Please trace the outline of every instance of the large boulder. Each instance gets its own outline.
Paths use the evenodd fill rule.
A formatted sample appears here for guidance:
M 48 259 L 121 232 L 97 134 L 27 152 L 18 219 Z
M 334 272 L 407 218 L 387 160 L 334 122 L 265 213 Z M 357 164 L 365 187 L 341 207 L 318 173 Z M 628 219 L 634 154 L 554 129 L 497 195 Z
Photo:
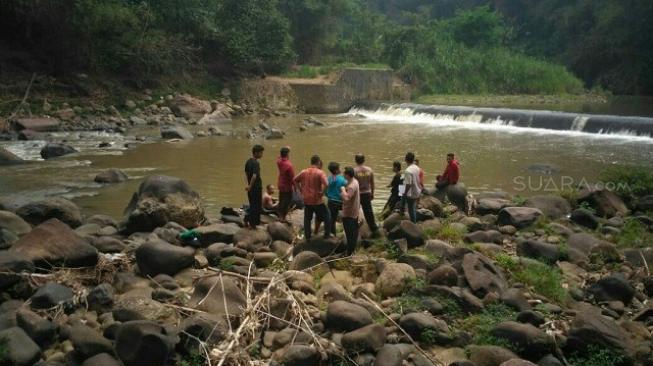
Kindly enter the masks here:
M 441 217 L 443 214 L 443 206 L 442 202 L 435 197 L 425 195 L 420 198 L 419 203 L 419 207 L 426 209 L 432 212 L 435 217 Z
M 382 348 L 386 341 L 386 331 L 384 327 L 378 324 L 371 324 L 344 334 L 341 341 L 343 348 L 349 353 L 359 353 L 367 351 L 371 352 L 375 352 Z
M 13 121 L 13 125 L 15 129 L 19 131 L 24 130 L 28 130 L 40 132 L 45 132 L 56 131 L 59 127 L 60 122 L 56 118 L 42 117 L 34 117 L 32 118 L 19 118 Z
M 206 114 L 211 112 L 211 104 L 207 101 L 196 98 L 186 94 L 176 95 L 169 103 L 169 106 L 172 112 L 178 117 L 182 117 L 192 121 L 197 121 L 202 118 Z
M 508 283 L 500 270 L 494 265 L 493 261 L 479 253 L 473 252 L 464 255 L 462 263 L 463 274 L 470 287 L 474 292 L 483 296 L 488 293 L 493 292 L 499 294 L 508 287 Z
M 195 250 L 190 247 L 181 247 L 170 244 L 162 240 L 152 239 L 142 245 L 136 250 L 135 255 L 139 270 L 145 276 L 154 276 L 161 274 L 174 275 L 184 269 L 190 267 L 194 264 L 194 258 Z
M 524 324 L 512 321 L 507 321 L 499 324 L 490 331 L 491 335 L 499 339 L 503 339 L 509 343 L 514 345 L 519 349 L 521 354 L 530 358 L 538 359 L 543 356 L 552 352 L 554 348 L 553 339 L 549 337 L 546 333 L 530 324 Z
M 571 211 L 571 204 L 565 199 L 563 197 L 551 195 L 540 195 L 531 197 L 525 201 L 524 206 L 527 207 L 538 208 L 547 218 L 554 219 L 558 219 L 569 215 Z
M 1 147 L 0 148 L 0 166 L 6 165 L 10 165 L 22 163 L 23 161 L 22 159 L 11 152 Z
M 341 331 L 350 332 L 373 323 L 372 317 L 367 309 L 359 305 L 345 301 L 338 300 L 328 304 L 326 312 L 326 326 L 333 331 Z
M 412 248 L 424 245 L 426 241 L 426 236 L 419 225 L 407 220 L 403 220 L 388 233 L 388 238 L 394 240 L 402 239 L 406 239 L 409 248 Z
M 52 266 L 81 267 L 94 266 L 98 260 L 98 253 L 96 249 L 83 238 L 78 235 L 67 225 L 56 219 L 50 219 L 35 228 L 12 245 L 9 251 L 23 255 L 28 260 L 34 262 L 37 266 L 48 267 Z
M 294 234 L 290 227 L 284 223 L 278 222 L 274 222 L 267 225 L 267 229 L 273 241 L 283 241 L 288 243 L 292 243 L 294 238 Z
M 185 128 L 181 126 L 175 126 L 167 125 L 161 127 L 160 131 L 161 133 L 161 137 L 165 139 L 175 139 L 190 140 L 194 138 L 193 134 Z
M 19 282 L 22 278 L 19 274 L 23 272 L 31 273 L 35 270 L 33 263 L 25 256 L 19 253 L 7 251 L 0 251 L 0 291 Z
M 389 263 L 384 269 L 376 281 L 376 290 L 385 298 L 398 296 L 402 294 L 406 288 L 410 286 L 411 282 L 415 280 L 416 276 L 414 269 L 410 265 L 403 263 Z
M 517 244 L 517 255 L 543 261 L 552 264 L 560 260 L 566 259 L 566 255 L 560 246 L 534 240 L 523 240 Z
M 583 208 L 578 208 L 573 210 L 570 217 L 571 221 L 577 224 L 593 230 L 597 229 L 600 224 L 599 220 L 594 214 L 594 213 L 587 209 Z
M 113 183 L 117 183 L 127 181 L 128 177 L 125 173 L 120 170 L 116 169 L 108 169 L 97 174 L 93 180 L 97 183 L 106 183 L 104 184 Z
M 0 211 L 0 229 L 4 229 L 9 231 L 18 236 L 26 235 L 32 229 L 30 225 L 19 216 L 11 212 L 7 211 Z
M 578 312 L 571 324 L 571 328 L 569 332 L 566 347 L 570 352 L 585 352 L 590 345 L 598 345 L 616 350 L 629 357 L 634 356 L 635 348 L 628 333 L 611 318 L 601 315 L 600 310 L 595 308 L 589 308 Z
M 412 313 L 404 315 L 400 318 L 399 325 L 413 338 L 417 340 L 431 342 L 442 345 L 451 342 L 452 339 L 450 330 L 445 321 L 435 318 L 429 314 L 421 313 Z
M 59 157 L 78 152 L 76 149 L 68 145 L 61 143 L 56 143 L 52 142 L 47 144 L 41 149 L 40 154 L 43 159 L 50 159 Z
M 7 329 L 0 331 L 0 339 L 5 340 L 3 359 L 1 360 L 7 364 L 15 366 L 33 366 L 40 358 L 41 354 L 41 350 L 37 344 L 20 328 L 16 327 L 12 327 Z
M 66 199 L 65 198 L 49 198 L 42 200 L 28 203 L 20 207 L 16 210 L 16 214 L 32 225 L 38 225 L 50 219 L 54 218 L 59 220 L 73 228 L 80 226 L 82 222 L 81 213 L 80 209 L 72 202 Z
M 514 203 L 510 200 L 502 198 L 489 197 L 479 199 L 475 208 L 475 212 L 480 215 L 493 214 L 498 214 L 503 208 L 511 206 Z
M 449 185 L 443 189 L 437 190 L 433 195 L 442 202 L 449 202 L 457 207 L 461 212 L 467 212 L 468 203 L 467 199 L 468 193 L 464 184 L 460 182 L 454 185 Z
M 115 338 L 115 351 L 125 366 L 157 366 L 166 364 L 172 355 L 175 343 L 175 339 L 167 332 L 165 327 L 149 321 L 129 321 L 119 326 Z
M 593 284 L 588 288 L 587 292 L 592 295 L 597 302 L 620 301 L 627 305 L 631 302 L 635 294 L 635 290 L 631 284 L 621 276 L 616 275 L 612 275 L 603 278 Z
M 310 251 L 314 252 L 320 256 L 325 257 L 333 254 L 340 248 L 340 243 L 337 239 L 333 238 L 326 239 L 322 235 L 314 236 L 308 240 L 301 242 L 293 247 L 293 253 L 294 257 L 303 251 Z
M 587 203 L 596 210 L 596 214 L 601 217 L 605 217 L 609 218 L 618 214 L 623 215 L 628 212 L 628 208 L 618 195 L 614 192 L 602 187 L 587 187 L 579 192 L 578 199 L 578 203 Z
M 203 246 L 207 246 L 216 243 L 233 243 L 235 234 L 240 231 L 240 227 L 238 225 L 231 223 L 227 224 L 217 223 L 209 225 L 197 227 L 195 230 L 199 235 L 200 242 Z
M 189 303 L 190 307 L 216 315 L 225 316 L 237 316 L 242 314 L 246 306 L 246 298 L 242 291 L 238 286 L 236 280 L 230 277 L 211 276 L 213 277 L 206 277 L 198 281 L 195 287 Z
M 173 221 L 187 228 L 193 228 L 205 221 L 205 213 L 200 196 L 185 182 L 178 178 L 168 176 L 154 175 L 146 178 L 140 186 L 138 191 L 133 196 L 126 210 L 126 220 L 124 224 L 124 232 L 131 233 L 139 231 L 148 232 L 169 222 Z
M 497 221 L 499 225 L 511 225 L 519 229 L 527 227 L 534 223 L 538 219 L 543 216 L 542 211 L 536 208 L 526 207 L 507 207 L 499 211 Z

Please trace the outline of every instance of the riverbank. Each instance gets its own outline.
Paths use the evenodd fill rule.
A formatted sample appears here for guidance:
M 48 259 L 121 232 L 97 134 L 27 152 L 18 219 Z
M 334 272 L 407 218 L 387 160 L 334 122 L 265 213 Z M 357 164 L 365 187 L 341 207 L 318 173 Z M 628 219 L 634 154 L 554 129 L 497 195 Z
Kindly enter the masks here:
M 421 199 L 418 225 L 395 213 L 382 222 L 383 238 L 373 239 L 364 225 L 360 248 L 352 257 L 342 257 L 343 238 L 302 240 L 302 211 L 293 212 L 290 227 L 265 216 L 264 226 L 254 231 L 243 228 L 242 212 L 226 209 L 219 215 L 207 214 L 202 198 L 186 183 L 172 176 L 145 177 L 126 208 L 126 217 L 117 221 L 103 215 L 88 215 L 66 199 L 47 199 L 0 212 L 1 241 L 0 260 L 0 285 L 4 322 L 0 330 L 0 360 L 28 366 L 44 359 L 49 365 L 73 360 L 81 365 L 112 364 L 151 366 L 169 364 L 189 365 L 262 363 L 293 365 L 369 364 L 382 365 L 447 365 L 463 363 L 494 366 L 533 363 L 587 365 L 649 365 L 651 355 L 648 299 L 652 294 L 647 264 L 653 259 L 649 246 L 653 244 L 651 195 L 623 201 L 616 194 L 602 189 L 581 191 L 561 197 L 554 195 L 518 199 L 504 192 L 476 196 L 471 204 L 458 207 L 436 199 L 429 189 Z

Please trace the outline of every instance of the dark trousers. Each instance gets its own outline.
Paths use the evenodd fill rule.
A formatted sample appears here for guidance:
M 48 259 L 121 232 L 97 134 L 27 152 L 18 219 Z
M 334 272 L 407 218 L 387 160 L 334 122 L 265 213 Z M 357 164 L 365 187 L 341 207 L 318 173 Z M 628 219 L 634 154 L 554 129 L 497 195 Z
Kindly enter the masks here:
M 378 230 L 378 226 L 376 224 L 374 215 L 372 207 L 372 197 L 371 193 L 360 193 L 360 202 L 364 215 L 366 221 L 371 231 L 375 234 Z
M 402 199 L 401 204 L 401 208 L 402 214 L 406 208 L 407 208 L 409 216 L 411 222 L 416 223 L 417 221 L 417 211 L 416 213 L 418 199 L 414 199 L 403 196 Z
M 346 246 L 346 254 L 351 255 L 355 252 L 357 244 L 359 234 L 359 230 L 358 219 L 349 217 L 343 217 L 342 220 L 346 238 L 347 243 Z
M 249 224 L 251 226 L 261 225 L 261 223 L 262 199 L 262 188 L 252 188 L 248 193 L 249 208 L 248 213 L 245 219 Z
M 290 209 L 291 206 L 293 193 L 292 192 L 279 192 L 279 199 L 277 208 L 277 212 L 280 217 L 285 217 L 288 213 Z
M 342 208 L 342 202 L 332 200 L 328 200 L 328 206 L 330 217 L 330 224 L 329 231 L 332 235 L 336 235 L 336 224 L 339 212 Z
M 329 229 L 331 224 L 330 215 L 326 205 L 323 203 L 318 205 L 305 205 L 304 210 L 304 232 L 306 240 L 310 239 L 311 235 L 311 224 L 314 214 L 318 220 L 324 222 L 325 237 L 330 237 Z

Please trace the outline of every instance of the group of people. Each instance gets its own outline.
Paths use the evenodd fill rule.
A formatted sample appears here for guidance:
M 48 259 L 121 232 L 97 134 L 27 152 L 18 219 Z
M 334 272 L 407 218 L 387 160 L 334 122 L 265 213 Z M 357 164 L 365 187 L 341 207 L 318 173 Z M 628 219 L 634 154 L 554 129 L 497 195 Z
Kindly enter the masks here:
M 336 222 L 340 215 L 346 239 L 346 252 L 349 256 L 355 251 L 358 241 L 360 222 L 359 218 L 361 210 L 373 236 L 378 236 L 379 232 L 372 206 L 375 192 L 375 180 L 373 170 L 365 164 L 365 156 L 359 153 L 354 156 L 355 166 L 347 166 L 342 170 L 338 162 L 330 162 L 327 167 L 330 175 L 324 174 L 322 160 L 317 154 L 310 158 L 310 166 L 296 175 L 290 159 L 290 147 L 281 148 L 277 163 L 279 173 L 277 184 L 279 194 L 277 202 L 273 197 L 275 190 L 273 184 L 268 184 L 264 194 L 259 161 L 263 157 L 264 147 L 256 144 L 252 149 L 252 157 L 245 163 L 246 183 L 249 205 L 245 221 L 250 228 L 256 228 L 261 222 L 261 213 L 276 213 L 282 222 L 286 222 L 288 213 L 297 200 L 302 202 L 304 209 L 304 237 L 309 240 L 313 234 L 317 235 L 320 226 L 324 224 L 324 237 L 328 238 L 336 234 Z M 406 167 L 402 175 L 402 165 L 398 160 L 393 163 L 394 176 L 389 186 L 391 193 L 384 208 L 385 213 L 396 211 L 403 212 L 407 210 L 411 222 L 417 222 L 417 206 L 424 187 L 424 171 L 419 165 L 419 161 L 411 151 L 404 156 Z M 448 153 L 447 158 L 447 165 L 443 174 L 437 176 L 436 189 L 444 189 L 449 185 L 457 184 L 460 175 L 459 166 L 453 153 Z M 315 228 L 311 225 L 315 216 Z

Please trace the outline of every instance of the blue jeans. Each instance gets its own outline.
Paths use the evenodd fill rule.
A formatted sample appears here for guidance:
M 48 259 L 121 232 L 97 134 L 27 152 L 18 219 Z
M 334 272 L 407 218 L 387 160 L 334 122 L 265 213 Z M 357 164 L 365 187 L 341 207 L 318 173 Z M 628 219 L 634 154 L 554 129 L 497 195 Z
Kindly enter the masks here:
M 311 223 L 314 215 L 321 221 L 324 223 L 325 236 L 326 238 L 330 237 L 331 218 L 330 217 L 329 211 L 324 203 L 317 205 L 305 205 L 304 210 L 304 232 L 306 240 L 310 239 L 312 230 L 311 229 Z
M 401 206 L 401 210 L 403 213 L 407 205 L 408 213 L 411 222 L 416 223 L 417 223 L 417 203 L 418 199 L 409 198 L 403 195 L 402 200 Z

